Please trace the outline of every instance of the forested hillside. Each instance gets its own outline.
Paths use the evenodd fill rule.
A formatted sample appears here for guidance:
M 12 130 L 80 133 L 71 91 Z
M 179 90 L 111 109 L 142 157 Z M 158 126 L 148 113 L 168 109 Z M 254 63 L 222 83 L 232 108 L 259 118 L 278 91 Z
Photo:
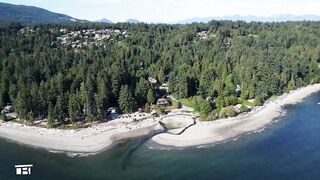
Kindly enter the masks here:
M 169 91 L 177 98 L 184 98 L 195 96 L 200 105 L 196 109 L 209 117 L 215 118 L 221 116 L 221 108 L 236 104 L 248 99 L 265 100 L 273 95 L 277 95 L 299 87 L 318 82 L 320 78 L 319 64 L 320 60 L 320 22 L 254 23 L 223 21 L 212 21 L 206 24 L 177 25 L 129 24 L 81 24 L 59 25 L 37 25 L 27 28 L 17 24 L 7 24 L 3 22 L 0 26 L 1 92 L 0 104 L 3 108 L 7 103 L 12 103 L 20 118 L 25 119 L 46 118 L 63 122 L 67 118 L 74 122 L 80 117 L 84 117 L 86 121 L 98 120 L 105 116 L 109 107 L 116 107 L 120 105 L 121 112 L 128 113 L 136 110 L 140 107 L 146 108 L 158 98 L 157 88 L 148 81 L 148 77 L 154 77 L 161 85 L 169 77 Z M 82 44 L 75 46 L 71 43 L 60 43 L 57 39 L 64 36 L 65 31 L 79 31 L 80 34 L 88 29 L 110 29 L 114 32 L 128 33 L 124 36 L 111 36 L 96 43 L 92 42 L 86 46 Z M 78 34 L 72 36 L 72 41 L 85 41 L 85 37 L 80 39 Z
M 70 23 L 75 21 L 80 22 L 84 22 L 84 21 L 76 19 L 66 15 L 57 13 L 51 12 L 45 9 L 40 8 L 31 6 L 19 5 L 10 4 L 6 3 L 1 3 L 0 1 L 0 21 L 18 22 L 24 24 L 29 24 L 50 23 Z

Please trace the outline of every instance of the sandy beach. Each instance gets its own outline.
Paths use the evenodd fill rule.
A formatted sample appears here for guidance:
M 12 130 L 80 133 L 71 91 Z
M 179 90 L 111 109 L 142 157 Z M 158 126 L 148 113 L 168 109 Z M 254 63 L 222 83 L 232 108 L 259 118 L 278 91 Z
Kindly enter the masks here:
M 132 122 L 132 119 L 126 118 L 128 119 L 118 119 L 103 123 L 99 123 L 86 128 L 70 130 L 52 129 L 29 126 L 13 122 L 0 123 L 0 137 L 1 137 L 20 143 L 36 147 L 43 148 L 54 151 L 61 151 L 83 153 L 96 153 L 110 147 L 115 143 L 122 140 L 148 135 L 150 133 L 164 129 L 158 124 L 158 119 L 148 118 L 140 122 Z
M 71 130 L 51 129 L 25 125 L 13 122 L 0 122 L 0 137 L 8 139 L 23 144 L 55 151 L 62 151 L 84 153 L 96 153 L 110 147 L 117 142 L 123 140 L 147 135 L 157 131 L 164 131 L 163 127 L 159 123 L 160 120 L 164 121 L 167 125 L 183 127 L 188 126 L 194 122 L 188 115 L 180 115 L 183 110 L 173 110 L 167 116 L 163 117 L 154 118 L 148 115 L 141 121 L 133 121 L 133 118 L 120 118 L 107 122 L 94 124 L 87 128 Z M 182 129 L 170 130 L 166 133 L 162 133 L 152 137 L 152 140 L 160 144 L 178 147 L 194 146 L 217 142 L 225 140 L 246 132 L 256 130 L 263 127 L 281 114 L 284 105 L 297 103 L 307 96 L 315 92 L 320 91 L 320 84 L 315 84 L 295 90 L 280 96 L 275 101 L 266 102 L 263 106 L 254 108 L 251 112 L 240 115 L 234 118 L 222 119 L 210 122 L 201 122 L 196 118 L 196 124 L 182 131 Z M 190 113 L 190 117 L 195 117 Z
M 314 84 L 284 94 L 278 97 L 272 101 L 266 102 L 263 106 L 254 108 L 251 112 L 232 118 L 222 119 L 210 122 L 200 122 L 198 121 L 196 125 L 190 127 L 183 133 L 179 135 L 175 135 L 168 133 L 162 133 L 157 135 L 152 138 L 152 140 L 160 144 L 165 145 L 179 147 L 197 146 L 211 143 L 215 143 L 229 139 L 237 136 L 241 134 L 259 129 L 263 127 L 269 123 L 275 118 L 281 115 L 283 108 L 283 106 L 297 103 L 313 93 L 320 91 L 320 84 Z

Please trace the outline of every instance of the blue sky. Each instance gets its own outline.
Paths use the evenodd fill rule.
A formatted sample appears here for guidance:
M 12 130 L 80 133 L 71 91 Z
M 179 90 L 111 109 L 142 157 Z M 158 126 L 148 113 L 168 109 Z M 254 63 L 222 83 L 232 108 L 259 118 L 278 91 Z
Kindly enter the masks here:
M 138 19 L 145 22 L 171 22 L 196 17 L 224 16 L 229 15 L 240 15 L 244 16 L 248 15 L 261 16 L 269 16 L 283 14 L 303 15 L 307 14 L 320 15 L 320 0 L 234 0 L 0 0 L 1 2 L 5 2 L 15 4 L 31 5 L 47 9 L 52 11 L 69 15 L 77 18 L 91 20 L 97 20 L 103 18 L 111 19 L 113 22 L 124 21 L 127 19 L 132 18 Z

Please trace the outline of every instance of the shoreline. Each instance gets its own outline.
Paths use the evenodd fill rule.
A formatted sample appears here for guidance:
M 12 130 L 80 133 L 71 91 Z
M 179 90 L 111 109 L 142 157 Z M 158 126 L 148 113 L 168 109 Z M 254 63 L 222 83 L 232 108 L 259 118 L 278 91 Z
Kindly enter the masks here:
M 163 130 L 162 126 L 158 123 L 156 119 L 148 118 L 140 122 L 125 125 L 121 124 L 125 120 L 119 119 L 108 122 L 99 123 L 86 128 L 76 129 L 71 130 L 51 129 L 25 125 L 13 122 L 0 122 L 0 137 L 13 142 L 37 148 L 41 148 L 50 151 L 55 152 L 78 153 L 98 153 L 113 146 L 115 144 L 122 141 L 148 135 Z M 113 122 L 118 121 L 120 122 Z
M 159 122 L 164 116 L 153 118 L 148 116 L 145 119 L 135 123 L 132 118 L 124 119 L 117 119 L 110 121 L 91 125 L 90 127 L 70 130 L 52 129 L 30 126 L 13 122 L 0 122 L 0 138 L 19 143 L 25 145 L 44 149 L 55 152 L 78 153 L 86 153 L 91 154 L 98 153 L 111 147 L 118 142 L 143 136 L 151 135 L 158 132 L 165 131 Z M 273 121 L 273 119 L 281 115 L 284 105 L 294 104 L 299 102 L 308 96 L 316 92 L 320 91 L 320 84 L 314 84 L 294 90 L 277 97 L 275 100 L 267 102 L 262 106 L 256 107 L 250 112 L 231 118 L 221 119 L 209 122 L 201 122 L 196 118 L 196 124 L 189 127 L 180 134 L 173 134 L 168 131 L 154 136 L 150 139 L 161 145 L 177 147 L 186 147 L 195 146 L 220 142 L 237 136 L 241 134 L 259 129 Z M 182 124 L 181 113 L 184 109 L 174 109 L 167 116 L 171 118 L 172 123 L 179 123 L 185 126 L 190 124 Z M 188 116 L 194 116 L 191 112 Z
M 203 122 L 197 121 L 197 124 L 187 129 L 183 134 L 179 135 L 174 135 L 167 133 L 159 134 L 151 138 L 153 141 L 161 145 L 176 147 L 189 147 L 209 144 L 218 143 L 235 137 L 242 134 L 260 129 L 264 127 L 282 114 L 284 106 L 301 102 L 303 99 L 312 94 L 320 91 L 320 84 L 313 84 L 283 94 L 279 96 L 274 100 L 265 102 L 263 106 L 255 107 L 252 111 L 235 117 L 229 118 L 220 119 L 210 122 Z

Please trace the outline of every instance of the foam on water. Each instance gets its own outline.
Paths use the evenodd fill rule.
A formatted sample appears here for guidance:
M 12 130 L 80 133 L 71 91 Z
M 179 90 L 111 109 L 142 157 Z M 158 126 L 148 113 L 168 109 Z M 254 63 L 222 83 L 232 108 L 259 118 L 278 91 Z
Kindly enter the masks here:
M 152 141 L 148 141 L 145 145 L 148 149 L 155 150 L 169 151 L 172 150 L 182 150 L 183 148 L 176 147 L 170 146 L 161 145 L 156 143 Z
M 252 131 L 252 133 L 259 133 L 265 130 L 265 127 L 263 127 L 263 128 Z
M 214 147 L 217 143 L 213 144 L 200 145 L 195 148 L 199 149 L 206 149 Z
M 86 157 L 91 155 L 95 155 L 97 153 L 67 153 L 67 156 L 72 158 L 77 157 Z
M 239 139 L 241 137 L 239 136 L 238 136 L 231 141 L 235 141 Z
M 71 152 L 61 151 L 53 150 L 49 150 L 50 153 L 61 154 L 67 154 L 65 155 L 72 158 L 77 157 L 86 157 L 91 155 L 95 155 L 98 153 L 83 153 Z

